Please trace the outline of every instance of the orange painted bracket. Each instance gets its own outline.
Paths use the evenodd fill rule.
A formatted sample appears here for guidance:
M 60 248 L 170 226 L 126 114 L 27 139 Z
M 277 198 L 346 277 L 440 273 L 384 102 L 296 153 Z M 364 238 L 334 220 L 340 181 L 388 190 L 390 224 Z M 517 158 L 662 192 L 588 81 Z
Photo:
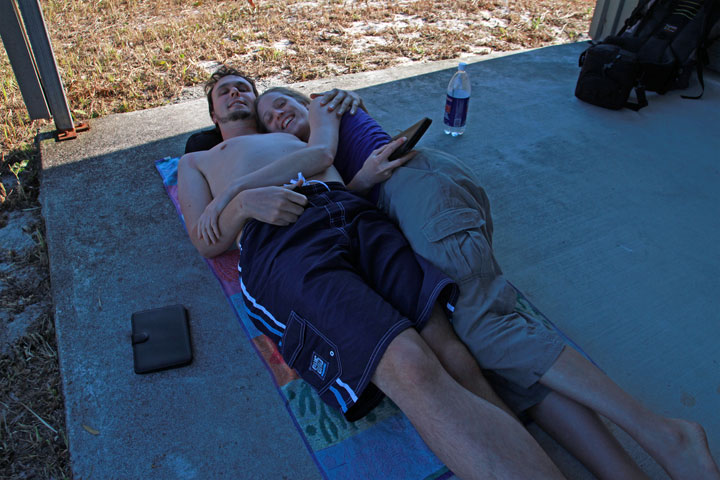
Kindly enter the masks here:
M 90 129 L 89 124 L 85 122 L 82 122 L 75 126 L 73 129 L 65 131 L 59 132 L 58 133 L 57 141 L 63 141 L 77 138 L 77 133 L 80 132 L 86 131 Z

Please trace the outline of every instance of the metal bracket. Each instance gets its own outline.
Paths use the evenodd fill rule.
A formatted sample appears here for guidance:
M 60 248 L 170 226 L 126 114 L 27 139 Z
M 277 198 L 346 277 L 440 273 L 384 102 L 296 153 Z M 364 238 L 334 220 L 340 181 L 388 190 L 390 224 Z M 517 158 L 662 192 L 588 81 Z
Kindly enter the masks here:
M 89 124 L 85 122 L 77 124 L 72 130 L 60 131 L 58 132 L 57 141 L 63 141 L 77 138 L 77 132 L 82 132 L 86 131 L 90 129 Z

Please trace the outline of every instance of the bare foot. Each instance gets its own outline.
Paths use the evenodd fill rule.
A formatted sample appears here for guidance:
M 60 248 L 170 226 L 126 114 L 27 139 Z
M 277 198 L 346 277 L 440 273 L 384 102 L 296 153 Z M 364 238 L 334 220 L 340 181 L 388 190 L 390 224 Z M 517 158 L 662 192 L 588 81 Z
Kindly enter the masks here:
M 670 435 L 665 440 L 657 452 L 650 452 L 668 473 L 673 480 L 720 480 L 720 470 L 711 455 L 705 431 L 700 424 L 680 419 L 667 419 Z

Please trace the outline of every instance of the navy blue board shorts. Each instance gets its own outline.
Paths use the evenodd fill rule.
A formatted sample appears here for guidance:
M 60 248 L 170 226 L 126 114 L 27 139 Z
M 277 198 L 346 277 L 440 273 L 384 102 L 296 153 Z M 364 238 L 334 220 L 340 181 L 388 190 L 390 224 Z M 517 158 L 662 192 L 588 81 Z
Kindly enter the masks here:
M 423 258 L 415 254 L 397 227 L 371 203 L 347 191 L 342 184 L 316 182 L 296 189 L 308 198 L 307 208 L 294 224 L 282 228 L 253 220 L 246 224 L 241 238 L 239 267 L 241 284 L 247 313 L 257 328 L 275 342 L 286 363 L 317 391 L 322 401 L 341 410 L 350 421 L 360 418 L 378 404 L 384 396 L 370 381 L 381 357 L 392 340 L 407 328 L 422 329 L 437 302 L 450 314 L 459 291 L 455 283 Z

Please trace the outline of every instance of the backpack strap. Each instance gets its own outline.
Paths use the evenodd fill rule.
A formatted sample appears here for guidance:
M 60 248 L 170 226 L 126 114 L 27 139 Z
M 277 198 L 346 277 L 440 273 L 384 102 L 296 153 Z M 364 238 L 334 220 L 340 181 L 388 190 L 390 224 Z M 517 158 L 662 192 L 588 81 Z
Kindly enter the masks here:
M 637 103 L 633 103 L 629 101 L 625 102 L 625 107 L 636 112 L 648 105 L 647 99 L 645 93 L 645 89 L 641 86 L 635 86 L 635 92 L 637 100 Z
M 642 19 L 645 14 L 645 8 L 652 0 L 641 0 L 638 4 L 633 10 L 629 17 L 625 21 L 620 31 L 614 35 L 620 36 L 628 29 L 633 26 L 637 24 L 640 19 Z
M 720 36 L 720 32 L 712 37 L 709 36 L 716 24 L 720 25 L 720 4 L 715 0 L 710 0 L 710 11 L 707 15 L 704 27 L 704 33 L 705 37 L 697 50 L 697 59 L 696 66 L 699 83 L 701 87 L 701 92 L 698 96 L 681 95 L 681 98 L 688 99 L 699 99 L 703 96 L 705 87 L 703 74 L 704 66 L 710 63 L 708 51 L 710 47 Z
M 699 95 L 695 96 L 681 95 L 681 98 L 686 99 L 699 99 L 703 96 L 705 87 L 703 74 L 704 64 L 708 63 L 709 61 L 707 50 L 703 49 L 697 53 L 699 56 L 704 57 L 698 59 L 696 65 L 698 80 L 701 86 L 701 92 Z

